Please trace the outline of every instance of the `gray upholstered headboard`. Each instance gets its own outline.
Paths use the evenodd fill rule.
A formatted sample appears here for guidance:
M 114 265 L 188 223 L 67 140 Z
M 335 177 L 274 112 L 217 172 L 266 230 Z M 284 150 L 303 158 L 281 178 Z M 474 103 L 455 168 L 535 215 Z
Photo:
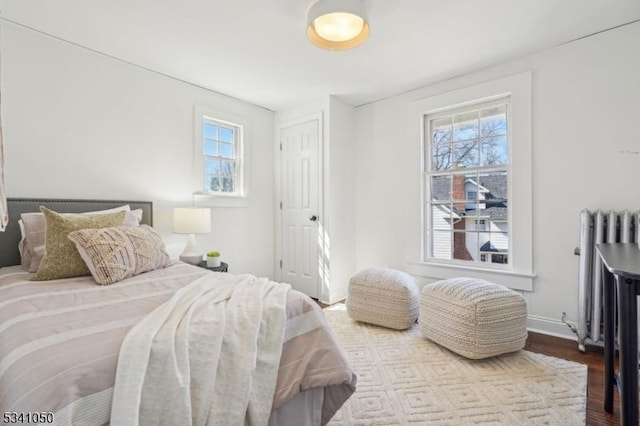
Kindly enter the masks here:
M 21 236 L 18 222 L 21 213 L 32 212 L 40 212 L 40 206 L 44 206 L 58 212 L 67 213 L 77 213 L 91 211 L 108 209 L 128 204 L 132 209 L 143 209 L 143 214 L 141 223 L 152 226 L 153 210 L 153 202 L 145 201 L 107 200 L 83 200 L 61 199 L 48 199 L 8 198 L 8 210 L 10 218 L 9 224 L 5 232 L 0 232 L 0 267 L 16 265 L 21 264 L 18 246 Z

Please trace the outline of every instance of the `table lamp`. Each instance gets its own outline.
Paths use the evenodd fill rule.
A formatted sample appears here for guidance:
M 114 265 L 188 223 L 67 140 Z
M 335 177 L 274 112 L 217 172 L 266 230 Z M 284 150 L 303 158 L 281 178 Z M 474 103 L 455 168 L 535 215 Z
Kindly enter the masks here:
M 195 265 L 199 264 L 203 258 L 203 253 L 198 250 L 195 243 L 195 234 L 203 234 L 211 232 L 211 212 L 209 208 L 201 208 L 192 207 L 188 208 L 174 208 L 173 225 L 173 232 L 180 234 L 188 234 L 187 243 L 183 252 L 179 257 L 181 261 Z

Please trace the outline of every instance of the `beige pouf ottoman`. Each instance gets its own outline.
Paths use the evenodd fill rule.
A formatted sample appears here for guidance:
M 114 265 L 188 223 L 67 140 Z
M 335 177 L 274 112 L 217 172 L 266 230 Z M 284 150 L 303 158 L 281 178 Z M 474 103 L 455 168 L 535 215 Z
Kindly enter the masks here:
M 419 312 L 419 290 L 414 278 L 410 275 L 401 271 L 385 268 L 370 268 L 362 271 L 350 279 L 346 304 L 349 316 L 354 320 L 382 326 L 394 329 L 403 330 L 408 328 L 415 323 Z
M 521 295 L 503 286 L 479 279 L 471 278 L 453 278 L 426 285 L 422 290 L 420 300 L 420 329 L 425 337 L 465 357 L 472 359 L 479 359 L 519 350 L 524 347 L 527 336 L 526 324 L 527 318 L 527 309 L 525 300 Z

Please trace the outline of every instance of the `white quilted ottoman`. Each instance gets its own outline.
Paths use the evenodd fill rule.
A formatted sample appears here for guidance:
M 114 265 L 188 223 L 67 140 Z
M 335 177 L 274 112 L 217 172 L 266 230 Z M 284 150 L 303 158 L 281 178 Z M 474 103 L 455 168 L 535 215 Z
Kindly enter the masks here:
M 414 278 L 409 274 L 396 270 L 385 268 L 369 268 L 360 272 L 350 279 L 346 304 L 348 314 L 354 320 L 373 324 L 399 330 L 405 330 L 415 323 L 419 312 L 419 291 Z
M 425 337 L 465 357 L 472 359 L 480 359 L 519 350 L 524 347 L 527 336 L 526 324 L 527 318 L 527 309 L 525 300 L 521 295 L 503 286 L 479 279 L 471 278 L 453 278 L 426 285 L 422 290 L 420 300 L 420 329 Z

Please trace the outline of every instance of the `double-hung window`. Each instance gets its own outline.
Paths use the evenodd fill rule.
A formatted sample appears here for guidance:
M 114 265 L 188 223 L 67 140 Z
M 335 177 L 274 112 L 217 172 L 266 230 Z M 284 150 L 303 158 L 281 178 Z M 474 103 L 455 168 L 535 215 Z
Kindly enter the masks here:
M 240 120 L 225 114 L 200 107 L 195 108 L 195 131 L 196 185 L 196 194 L 213 196 L 209 198 L 231 198 L 246 197 L 247 192 L 245 178 L 245 162 L 243 144 L 244 126 Z
M 424 175 L 427 194 L 425 198 L 425 259 L 486 266 L 490 263 L 508 264 L 510 243 L 509 204 L 509 112 L 510 98 L 506 96 L 486 102 L 476 103 L 459 108 L 424 115 L 425 159 Z
M 514 289 L 531 290 L 533 285 L 533 242 L 531 104 L 531 72 L 524 72 L 431 95 L 411 102 L 409 110 L 411 122 L 415 124 L 410 131 L 420 149 L 415 151 L 420 168 L 420 197 L 407 225 L 407 236 L 412 260 L 407 267 L 411 273 L 433 279 L 440 279 L 463 276 L 480 278 L 499 283 Z
M 204 174 L 203 191 L 212 193 L 237 194 L 241 186 L 239 173 L 241 165 L 239 153 L 239 141 L 241 130 L 239 126 L 215 120 L 207 117 L 203 117 L 202 124 L 202 146 Z

